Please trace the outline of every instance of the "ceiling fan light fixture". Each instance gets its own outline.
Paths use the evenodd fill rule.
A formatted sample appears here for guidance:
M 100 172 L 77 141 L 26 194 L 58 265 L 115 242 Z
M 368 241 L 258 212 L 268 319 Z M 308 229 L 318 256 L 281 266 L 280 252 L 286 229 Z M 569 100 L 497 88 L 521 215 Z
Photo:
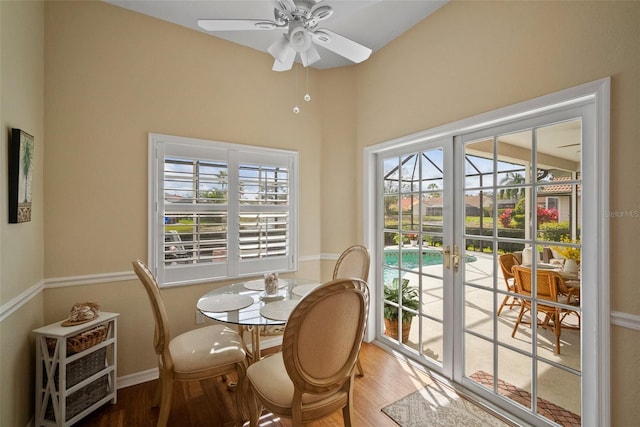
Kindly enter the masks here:
M 295 59 L 296 54 L 295 50 L 289 48 L 286 53 L 282 61 L 281 61 L 276 58 L 273 65 L 272 70 L 275 71 L 286 71 L 291 69 Z
M 282 63 L 285 63 L 290 51 L 290 46 L 289 42 L 285 36 L 280 37 L 273 43 L 268 47 L 268 52 L 277 60 Z
M 316 48 L 312 45 L 310 45 L 308 49 L 306 51 L 300 52 L 300 57 L 304 67 L 311 65 L 321 59 L 319 53 Z
M 305 28 L 303 23 L 298 21 L 294 21 L 290 26 L 289 40 L 291 45 L 297 52 L 301 53 L 307 51 L 311 46 L 312 41 L 311 36 L 306 28 Z

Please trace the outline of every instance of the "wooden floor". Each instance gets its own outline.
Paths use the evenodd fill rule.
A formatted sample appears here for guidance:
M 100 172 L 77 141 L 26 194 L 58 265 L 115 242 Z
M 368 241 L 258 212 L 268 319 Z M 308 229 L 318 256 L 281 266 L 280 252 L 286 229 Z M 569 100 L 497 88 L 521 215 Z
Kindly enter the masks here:
M 354 426 L 392 427 L 397 425 L 381 412 L 381 408 L 401 398 L 431 382 L 428 375 L 424 372 L 409 365 L 374 344 L 365 343 L 360 354 L 360 359 L 365 371 L 365 377 L 356 377 L 354 392 Z M 168 426 L 236 426 L 237 413 L 234 402 L 234 391 L 229 391 L 225 383 L 220 379 L 177 383 L 174 390 L 169 422 Z M 151 402 L 157 381 L 152 381 L 118 390 L 116 405 L 107 404 L 75 425 L 79 427 L 156 426 L 159 409 L 151 407 Z M 307 425 L 311 427 L 343 425 L 342 412 L 338 411 L 329 417 Z M 271 427 L 290 427 L 291 423 L 285 419 L 279 419 L 270 414 L 263 414 L 261 425 Z

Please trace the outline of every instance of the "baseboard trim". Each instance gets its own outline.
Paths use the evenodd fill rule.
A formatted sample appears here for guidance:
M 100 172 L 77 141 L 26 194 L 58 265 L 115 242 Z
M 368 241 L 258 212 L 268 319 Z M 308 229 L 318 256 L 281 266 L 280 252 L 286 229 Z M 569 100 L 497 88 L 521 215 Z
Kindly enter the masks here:
M 159 372 L 158 368 L 151 369 L 128 375 L 122 377 L 118 377 L 117 382 L 117 389 L 125 388 L 131 386 L 158 379 L 159 377 Z

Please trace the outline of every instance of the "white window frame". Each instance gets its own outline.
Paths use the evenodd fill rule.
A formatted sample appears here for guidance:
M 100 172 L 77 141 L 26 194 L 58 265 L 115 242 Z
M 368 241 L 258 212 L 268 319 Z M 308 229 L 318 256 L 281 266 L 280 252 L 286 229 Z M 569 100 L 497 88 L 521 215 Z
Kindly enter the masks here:
M 289 272 L 297 270 L 298 224 L 298 153 L 293 151 L 168 135 L 148 133 L 148 265 L 162 287 L 185 285 L 259 275 L 269 272 Z M 226 204 L 216 206 L 217 210 L 227 213 L 227 256 L 225 262 L 208 262 L 167 265 L 165 261 L 165 240 L 164 223 L 165 213 L 164 186 L 164 164 L 166 156 L 189 159 L 208 160 L 225 163 L 228 168 L 228 196 Z M 239 211 L 262 212 L 266 206 L 288 214 L 287 249 L 285 255 L 243 259 L 240 255 L 240 230 Z M 284 205 L 241 205 L 238 197 L 239 191 L 239 170 L 242 164 L 283 167 L 288 170 L 288 203 Z M 198 205 L 188 205 L 191 210 Z

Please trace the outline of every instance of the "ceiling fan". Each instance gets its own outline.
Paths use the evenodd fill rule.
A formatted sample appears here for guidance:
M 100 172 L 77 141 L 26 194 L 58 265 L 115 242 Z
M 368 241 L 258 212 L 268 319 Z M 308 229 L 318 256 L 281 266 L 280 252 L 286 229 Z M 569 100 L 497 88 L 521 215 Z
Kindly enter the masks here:
M 284 30 L 283 36 L 279 38 L 268 48 L 268 52 L 276 59 L 273 66 L 273 71 L 285 71 L 291 69 L 298 54 L 304 67 L 311 65 L 320 59 L 320 55 L 314 44 L 325 48 L 356 63 L 366 60 L 371 55 L 371 49 L 325 28 L 317 28 L 320 22 L 325 20 L 333 14 L 331 6 L 324 4 L 322 0 L 275 0 L 274 20 L 236 19 L 198 19 L 198 25 L 205 30 L 214 32 L 218 31 L 273 30 Z
M 565 148 L 577 146 L 581 146 L 581 143 L 571 143 L 573 144 L 568 144 L 559 146 L 556 148 Z M 581 151 L 581 149 L 579 147 L 576 152 L 576 153 L 580 153 Z

